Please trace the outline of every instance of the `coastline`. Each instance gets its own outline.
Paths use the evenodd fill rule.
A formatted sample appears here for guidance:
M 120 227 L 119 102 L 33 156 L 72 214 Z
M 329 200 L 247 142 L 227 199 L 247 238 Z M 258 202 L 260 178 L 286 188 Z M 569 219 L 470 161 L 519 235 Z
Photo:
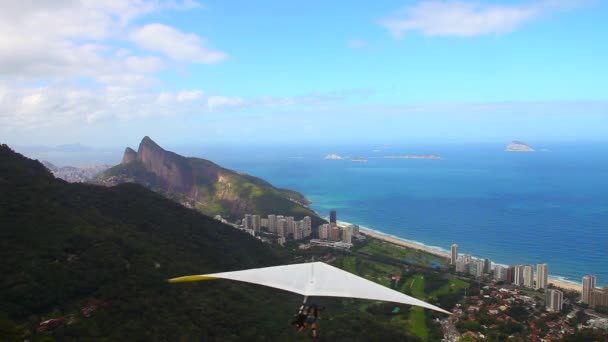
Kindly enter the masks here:
M 402 247 L 423 251 L 446 259 L 450 259 L 450 254 L 446 251 L 442 250 L 437 247 L 433 247 L 392 236 L 378 231 L 360 227 L 360 233 L 370 237 Z M 562 278 L 553 276 L 549 276 L 547 281 L 557 287 L 578 292 L 582 292 L 582 285 L 569 281 L 565 280 Z M 339 224 L 344 224 L 347 222 L 339 222 Z

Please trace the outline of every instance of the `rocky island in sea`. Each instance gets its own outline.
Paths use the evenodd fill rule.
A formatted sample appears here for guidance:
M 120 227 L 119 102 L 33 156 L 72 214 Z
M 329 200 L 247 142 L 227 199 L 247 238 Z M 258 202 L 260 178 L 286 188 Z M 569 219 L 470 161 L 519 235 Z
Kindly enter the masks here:
M 428 155 L 391 155 L 385 156 L 382 158 L 389 159 L 439 159 L 443 158 L 439 155 L 435 154 L 430 154 Z
M 518 141 L 513 141 L 506 147 L 505 151 L 512 152 L 534 152 L 536 151 L 532 147 L 525 143 Z
M 325 156 L 324 159 L 333 160 L 340 160 L 345 158 L 337 154 L 333 153 Z

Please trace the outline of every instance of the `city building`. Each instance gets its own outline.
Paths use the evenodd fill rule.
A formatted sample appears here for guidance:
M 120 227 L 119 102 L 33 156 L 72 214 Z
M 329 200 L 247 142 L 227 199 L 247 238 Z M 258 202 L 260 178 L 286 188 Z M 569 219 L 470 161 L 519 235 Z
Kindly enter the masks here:
M 303 234 L 304 237 L 310 237 L 312 234 L 312 221 L 310 217 L 309 216 L 305 216 L 302 220 Z
M 583 288 L 582 295 L 581 299 L 582 303 L 589 304 L 590 300 L 590 296 L 591 292 L 595 289 L 597 280 L 596 276 L 592 275 L 587 275 L 589 276 L 584 276 L 582 282 Z
M 524 284 L 524 265 L 519 264 L 515 266 L 514 271 L 514 279 L 513 284 L 520 286 L 523 286 Z
M 537 265 L 537 274 L 536 289 L 547 289 L 548 281 L 548 265 L 545 263 L 541 263 Z
M 458 244 L 452 244 L 451 249 L 451 256 L 450 263 L 451 265 L 455 265 L 458 258 Z
M 476 277 L 480 277 L 483 275 L 484 269 L 484 260 L 482 259 L 475 259 L 470 262 L 469 267 L 469 274 L 470 274 Z
M 293 216 L 289 216 L 285 218 L 286 220 L 285 233 L 287 237 L 291 236 L 293 237 L 295 230 L 296 225 L 295 220 Z
M 336 225 L 337 221 L 337 215 L 336 210 L 331 210 L 330 213 L 330 224 L 332 225 Z
M 354 224 L 352 225 L 351 226 L 353 230 L 353 237 L 355 237 L 359 235 L 359 233 L 360 227 L 358 225 Z
M 490 274 L 491 272 L 491 260 L 489 258 L 485 258 L 484 261 L 484 268 L 483 273 L 486 274 Z
M 601 288 L 596 288 L 592 290 L 589 296 L 589 305 L 590 307 L 596 309 L 594 308 L 601 307 L 608 308 L 608 286 L 603 287 L 605 288 L 599 289 Z
M 330 236 L 330 225 L 328 224 L 324 224 L 319 226 L 319 239 L 324 240 L 329 240 Z
M 253 222 L 252 215 L 248 214 L 246 214 L 242 222 L 243 228 L 246 229 L 253 229 Z
M 277 235 L 281 236 L 282 237 L 287 237 L 286 232 L 286 225 L 287 221 L 284 218 L 277 216 L 277 232 L 276 230 Z
M 342 241 L 345 243 L 351 244 L 352 242 L 352 238 L 353 234 L 352 230 L 352 226 L 347 226 L 342 229 Z
M 457 258 L 455 265 L 456 268 L 456 272 L 463 273 L 468 273 L 469 271 L 469 265 L 463 255 L 462 257 Z
M 304 237 L 303 232 L 303 226 L 300 220 L 294 229 L 293 234 L 293 239 L 295 240 L 299 240 L 303 238 Z
M 267 217 L 268 223 L 268 231 L 271 233 L 276 233 L 277 231 L 277 217 L 274 215 L 268 215 L 268 219 Z
M 339 227 L 332 226 L 330 230 L 330 239 L 328 240 L 335 241 L 341 241 L 342 239 L 341 229 L 337 228 Z
M 252 228 L 255 232 L 259 232 L 261 229 L 261 219 L 260 215 L 251 215 L 252 221 L 252 225 L 251 230 Z
M 546 296 L 546 306 L 547 310 L 553 312 L 557 312 L 561 311 L 563 303 L 563 293 L 560 291 L 551 289 L 547 291 Z
M 515 266 L 510 265 L 510 266 L 507 267 L 506 278 L 505 282 L 506 281 L 508 283 L 514 283 L 515 277 Z
M 261 227 L 266 228 L 268 228 L 268 218 L 262 218 L 261 221 Z
M 501 265 L 497 265 L 495 266 L 494 275 L 494 279 L 498 281 L 506 281 L 507 279 L 507 272 L 508 268 Z
M 525 265 L 524 268 L 523 273 L 524 271 L 523 278 L 524 284 L 522 284 L 526 287 L 530 287 L 530 288 L 534 287 L 534 269 L 533 265 Z

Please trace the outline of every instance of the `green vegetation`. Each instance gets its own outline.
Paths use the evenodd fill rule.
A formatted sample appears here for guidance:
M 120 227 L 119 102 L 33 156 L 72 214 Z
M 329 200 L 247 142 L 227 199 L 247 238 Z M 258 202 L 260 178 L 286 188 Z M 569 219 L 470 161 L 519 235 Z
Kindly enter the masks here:
M 410 311 L 410 317 L 409 315 L 410 325 L 410 330 L 417 336 L 424 340 L 427 340 L 429 333 L 429 329 L 426 323 L 426 318 L 424 309 L 419 307 L 413 307 Z M 406 284 L 406 288 L 412 296 L 422 300 L 426 299 L 425 298 L 425 280 L 423 275 L 418 275 L 412 277 Z
M 363 247 L 358 249 L 358 252 L 374 256 L 389 257 L 405 263 L 429 267 L 446 266 L 447 260 L 438 256 L 418 250 L 397 246 L 393 244 L 374 239 Z
M 442 259 L 427 253 L 414 251 L 377 240 L 372 239 L 359 246 L 356 251 L 356 256 L 345 256 L 339 259 L 339 266 L 343 269 L 415 297 L 443 307 L 449 309 L 462 300 L 464 289 L 470 286 L 468 282 L 443 272 L 437 271 L 435 267 L 428 267 L 432 264 L 429 260 L 436 259 L 444 264 Z M 442 334 L 438 326 L 430 321 L 437 316 L 434 312 L 416 307 L 407 307 L 398 306 L 398 312 L 394 313 L 395 306 L 362 302 L 359 306 L 360 311 L 379 313 L 380 309 L 386 315 L 392 314 L 391 322 L 394 326 L 411 333 L 423 341 L 428 341 L 440 339 Z M 398 280 L 392 280 L 392 276 L 399 276 Z M 406 258 L 415 254 L 416 258 Z M 414 260 L 411 264 L 405 260 Z

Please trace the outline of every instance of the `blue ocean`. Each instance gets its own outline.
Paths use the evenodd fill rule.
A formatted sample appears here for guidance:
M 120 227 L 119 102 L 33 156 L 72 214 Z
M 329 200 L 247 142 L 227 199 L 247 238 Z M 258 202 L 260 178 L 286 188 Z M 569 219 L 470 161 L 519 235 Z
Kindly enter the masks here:
M 259 147 L 205 148 L 181 153 L 208 158 L 224 166 L 264 178 L 277 186 L 298 190 L 314 202 L 312 208 L 322 216 L 327 216 L 329 211 L 336 208 L 339 220 L 354 223 L 398 237 L 447 250 L 453 242 L 459 244 L 461 252 L 492 259 L 495 263 L 508 264 L 523 263 L 527 264 L 548 263 L 550 275 L 577 282 L 586 274 L 597 274 L 599 284 L 608 284 L 608 144 L 545 144 L 540 151 L 530 153 L 504 152 L 505 145 L 492 145 L 448 145 L 298 147 L 292 146 L 279 148 Z M 382 155 L 441 154 L 441 160 L 409 159 L 384 159 Z M 325 160 L 324 156 L 330 153 L 367 158 L 368 162 L 354 162 L 350 160 Z

